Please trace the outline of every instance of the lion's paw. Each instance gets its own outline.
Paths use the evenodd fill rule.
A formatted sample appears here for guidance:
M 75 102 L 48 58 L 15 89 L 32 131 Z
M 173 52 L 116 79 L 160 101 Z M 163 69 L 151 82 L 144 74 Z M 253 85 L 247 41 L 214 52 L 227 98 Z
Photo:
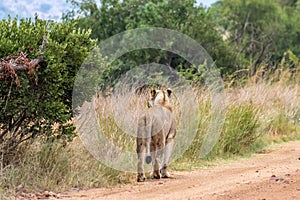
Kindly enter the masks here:
M 159 170 L 156 170 L 150 173 L 150 177 L 153 179 L 160 179 L 161 177 Z
M 145 182 L 146 181 L 146 177 L 142 174 L 138 174 L 137 178 L 137 182 Z
M 169 172 L 165 170 L 161 170 L 161 177 L 164 178 L 170 178 L 171 176 Z

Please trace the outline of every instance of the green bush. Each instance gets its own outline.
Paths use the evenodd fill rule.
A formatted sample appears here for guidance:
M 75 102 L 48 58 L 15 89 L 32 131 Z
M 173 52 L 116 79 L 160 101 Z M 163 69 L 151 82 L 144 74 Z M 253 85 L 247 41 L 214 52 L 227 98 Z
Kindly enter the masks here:
M 26 55 L 28 59 L 34 59 L 39 56 L 43 56 L 43 60 L 39 63 L 40 67 L 33 72 L 17 71 L 15 77 L 4 71 L 0 75 L 0 139 L 0 155 L 1 159 L 0 168 L 4 167 L 9 164 L 17 160 L 14 152 L 18 145 L 37 136 L 43 135 L 51 139 L 60 138 L 67 140 L 72 138 L 74 134 L 74 127 L 69 121 L 71 117 L 72 109 L 71 107 L 73 83 L 77 72 L 83 61 L 88 54 L 90 49 L 95 45 L 95 41 L 91 40 L 89 31 L 77 30 L 75 22 L 69 23 L 57 23 L 49 21 L 41 20 L 36 17 L 33 22 L 31 19 L 11 19 L 9 16 L 8 19 L 0 21 L 0 58 L 5 58 L 8 56 L 18 57 L 21 52 Z M 43 37 L 47 37 L 44 52 L 39 50 L 43 42 Z
M 259 127 L 259 123 L 257 115 L 257 111 L 252 104 L 245 105 L 241 105 L 235 106 L 228 108 L 228 110 L 223 129 L 219 142 L 217 145 L 216 149 L 222 153 L 231 153 L 236 154 L 244 151 L 248 149 L 253 145 L 259 136 L 257 132 L 257 128 Z
M 230 105 L 227 111 L 225 120 L 220 137 L 212 150 L 206 158 L 212 158 L 224 155 L 225 154 L 238 154 L 243 153 L 250 149 L 252 145 L 254 145 L 256 141 L 259 137 L 258 129 L 260 125 L 260 122 L 258 118 L 258 110 L 251 104 L 244 104 L 240 105 Z M 210 106 L 209 102 L 199 104 L 201 113 L 199 129 L 193 142 L 189 148 L 182 157 L 185 159 L 191 159 L 197 161 L 200 157 L 200 151 L 203 140 L 210 122 L 211 116 L 209 116 L 209 110 Z

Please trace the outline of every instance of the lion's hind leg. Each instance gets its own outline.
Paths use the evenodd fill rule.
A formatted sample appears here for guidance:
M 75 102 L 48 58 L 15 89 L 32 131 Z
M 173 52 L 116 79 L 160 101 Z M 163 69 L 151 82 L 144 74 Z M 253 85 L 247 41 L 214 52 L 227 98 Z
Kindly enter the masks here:
M 139 119 L 138 124 L 137 134 L 136 143 L 136 150 L 138 159 L 137 166 L 137 182 L 143 182 L 147 179 L 146 178 L 144 170 L 144 165 L 146 154 L 146 144 L 147 132 L 146 127 L 147 117 L 145 116 L 143 116 Z
M 150 149 L 152 161 L 152 172 L 150 173 L 150 177 L 156 179 L 160 179 L 161 177 L 159 168 L 160 166 L 159 155 L 159 151 L 158 146 L 156 142 L 151 142 Z
M 143 182 L 147 179 L 146 178 L 144 170 L 144 163 L 146 155 L 145 142 L 143 138 L 138 138 L 137 141 L 137 153 L 138 157 L 137 172 L 137 182 Z
M 168 172 L 168 168 L 171 155 L 173 147 L 174 139 L 172 138 L 168 138 L 167 141 L 167 143 L 164 149 L 164 156 L 161 171 L 160 169 L 161 177 L 164 178 L 168 178 L 170 177 L 170 173 Z

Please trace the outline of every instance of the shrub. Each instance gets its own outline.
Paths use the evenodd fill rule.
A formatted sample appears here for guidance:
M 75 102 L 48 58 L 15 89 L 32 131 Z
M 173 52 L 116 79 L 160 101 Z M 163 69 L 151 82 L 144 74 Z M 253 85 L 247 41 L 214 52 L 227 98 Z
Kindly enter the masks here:
M 250 146 L 253 145 L 259 136 L 257 132 L 257 128 L 259 127 L 259 123 L 257 115 L 257 111 L 252 104 L 246 105 L 241 105 L 230 107 L 228 110 L 223 129 L 219 142 L 217 146 L 218 151 L 225 153 L 232 153 L 234 154 L 242 152 L 246 149 L 249 149 Z
M 43 135 L 51 139 L 60 138 L 67 140 L 73 137 L 74 129 L 73 125 L 69 122 L 71 115 L 71 101 L 74 78 L 77 71 L 84 59 L 88 54 L 90 48 L 94 46 L 95 42 L 89 38 L 90 31 L 76 30 L 76 23 L 57 23 L 49 21 L 41 20 L 36 17 L 34 21 L 30 19 L 21 19 L 19 22 L 17 18 L 9 19 L 0 21 L 0 57 L 4 58 L 9 56 L 19 60 L 21 54 L 29 59 L 34 59 L 41 55 L 43 58 L 38 68 L 32 69 L 27 72 L 14 72 L 13 68 L 8 68 L 16 75 L 12 76 L 6 71 L 0 73 L 0 138 L 0 169 L 17 160 L 15 151 L 18 145 L 37 136 Z M 46 36 L 46 45 L 43 51 L 38 51 L 43 42 Z

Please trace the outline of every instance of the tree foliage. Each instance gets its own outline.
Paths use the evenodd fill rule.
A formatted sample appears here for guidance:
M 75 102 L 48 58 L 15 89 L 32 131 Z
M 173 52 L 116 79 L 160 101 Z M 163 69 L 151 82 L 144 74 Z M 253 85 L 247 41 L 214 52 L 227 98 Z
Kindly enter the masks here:
M 121 1 L 117 0 L 107 0 L 98 2 L 91 0 L 85 0 L 81 1 L 73 0 L 70 2 L 75 6 L 80 17 L 78 19 L 78 26 L 82 28 L 92 28 L 92 37 L 97 39 L 100 42 L 118 33 L 128 30 L 145 27 L 160 27 L 175 30 L 183 33 L 194 39 L 206 49 L 216 62 L 217 66 L 221 69 L 224 74 L 227 71 L 235 71 L 235 67 L 238 66 L 239 59 L 233 49 L 223 41 L 222 37 L 218 31 L 212 15 L 202 6 L 197 6 L 194 0 L 181 1 L 175 0 L 146 0 L 125 0 Z M 131 52 L 126 54 L 112 65 L 105 76 L 115 80 L 122 74 L 133 67 L 143 64 L 154 62 L 170 66 L 176 69 L 186 70 L 191 66 L 186 61 L 173 53 L 150 49 L 144 49 Z M 77 13 L 73 10 L 65 15 L 65 20 L 71 20 Z M 106 84 L 111 81 L 104 78 Z
M 212 11 L 215 15 L 221 30 L 228 36 L 229 45 L 234 46 L 239 54 L 245 56 L 250 66 L 249 72 L 250 76 L 256 73 L 259 66 L 263 66 L 272 67 L 277 65 L 282 58 L 285 52 L 289 50 L 300 56 L 299 42 L 300 32 L 300 24 L 299 19 L 300 15 L 299 8 L 300 3 L 296 0 L 219 0 L 214 6 Z
M 78 29 L 76 29 L 76 23 L 57 23 L 38 19 L 37 16 L 34 20 L 28 19 L 21 19 L 19 22 L 17 18 L 9 19 L 0 21 L 0 57 L 4 58 L 8 56 L 18 56 L 21 52 L 29 59 L 34 59 L 42 55 L 43 58 L 38 67 L 34 69 L 34 73 L 20 71 L 16 71 L 16 76 L 7 76 L 2 72 L 0 88 L 0 157 L 2 157 L 2 164 L 7 165 L 10 159 L 10 153 L 21 143 L 37 136 L 43 135 L 49 138 L 59 138 L 70 139 L 74 133 L 74 126 L 69 122 L 71 114 L 71 106 L 72 86 L 74 81 L 75 75 L 83 60 L 95 43 L 90 37 L 90 32 Z M 39 51 L 45 36 L 46 38 L 46 45 L 43 51 Z M 19 84 L 16 83 L 16 77 L 19 81 Z

